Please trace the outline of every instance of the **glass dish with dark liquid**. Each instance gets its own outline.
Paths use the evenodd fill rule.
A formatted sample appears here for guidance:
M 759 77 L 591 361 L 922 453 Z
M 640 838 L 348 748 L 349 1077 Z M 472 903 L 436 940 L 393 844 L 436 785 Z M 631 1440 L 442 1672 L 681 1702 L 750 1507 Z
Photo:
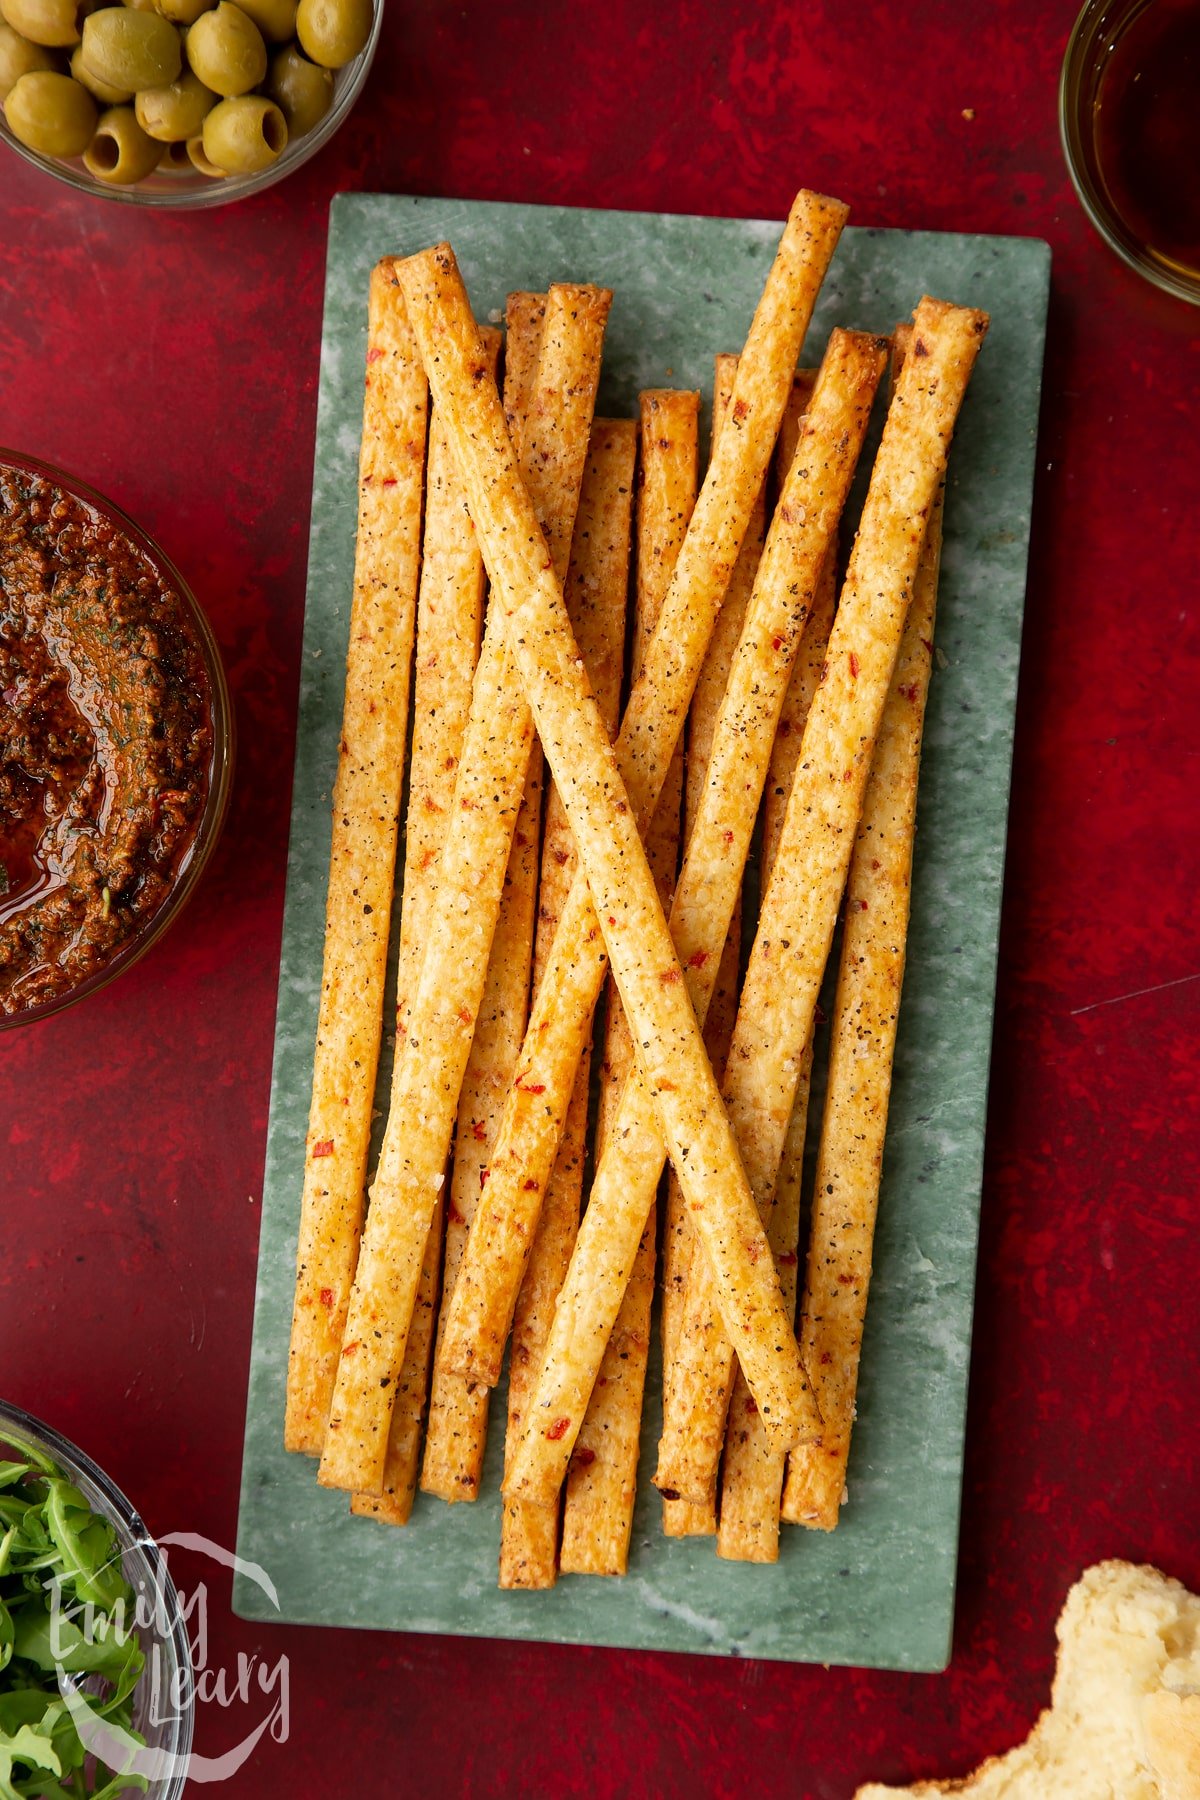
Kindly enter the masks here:
M 1060 124 L 1069 171 L 1087 213 L 1104 238 L 1127 263 L 1168 291 L 1200 304 L 1200 0 L 1089 0 L 1074 28 L 1064 61 L 1060 93 Z

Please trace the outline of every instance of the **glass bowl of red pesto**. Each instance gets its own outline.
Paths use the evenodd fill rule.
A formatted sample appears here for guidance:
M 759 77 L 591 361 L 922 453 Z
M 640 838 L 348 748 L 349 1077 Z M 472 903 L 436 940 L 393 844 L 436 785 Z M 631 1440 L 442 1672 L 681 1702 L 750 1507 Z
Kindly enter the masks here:
M 112 502 L 51 465 L 0 448 L 0 1030 L 46 1017 L 98 990 L 138 960 L 166 931 L 195 889 L 219 836 L 227 809 L 234 756 L 233 714 L 219 652 L 207 619 L 178 570 L 153 540 Z

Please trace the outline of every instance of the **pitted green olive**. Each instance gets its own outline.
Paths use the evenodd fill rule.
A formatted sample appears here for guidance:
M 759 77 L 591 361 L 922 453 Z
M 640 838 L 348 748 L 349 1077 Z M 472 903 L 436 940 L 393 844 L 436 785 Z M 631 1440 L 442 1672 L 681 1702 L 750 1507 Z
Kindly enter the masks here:
M 82 60 L 91 75 L 113 87 L 130 92 L 169 84 L 178 77 L 183 62 L 178 31 L 157 13 L 137 11 L 123 6 L 108 6 L 94 13 L 83 22 Z
M 220 102 L 206 117 L 202 134 L 204 153 L 212 164 L 230 174 L 256 173 L 270 166 L 286 146 L 289 135 L 283 114 L 272 101 L 257 95 L 231 98 Z
M 67 47 L 79 42 L 80 32 L 76 0 L 0 0 L 0 15 L 11 28 L 28 41 L 46 47 Z
M 134 105 L 138 124 L 152 139 L 163 142 L 186 140 L 199 134 L 206 115 L 216 103 L 217 97 L 191 70 L 185 70 L 175 83 L 158 88 L 144 90 L 137 94 Z
M 132 95 L 129 91 L 115 88 L 93 76 L 87 69 L 83 61 L 82 43 L 73 50 L 70 62 L 70 72 L 73 78 L 82 84 L 96 100 L 108 107 L 125 103 L 132 99 Z
M 84 154 L 84 165 L 95 178 L 117 185 L 129 185 L 140 181 L 157 167 L 162 155 L 162 146 L 143 131 L 137 122 L 132 106 L 119 106 L 107 110 L 101 116 L 91 142 Z
M 372 23 L 371 0 L 299 0 L 296 27 L 300 47 L 312 61 L 332 69 L 343 67 L 363 50 L 370 35 Z
M 40 154 L 56 157 L 73 157 L 81 155 L 91 140 L 97 117 L 95 103 L 83 87 L 66 75 L 49 71 L 32 71 L 23 75 L 15 82 L 4 103 L 5 116 L 10 129 L 19 141 Z
M 332 102 L 334 85 L 332 72 L 309 62 L 293 45 L 289 45 L 275 56 L 272 62 L 267 91 L 284 113 L 290 140 L 308 132 L 325 116 Z
M 193 70 L 210 89 L 226 98 L 244 95 L 264 80 L 267 68 L 266 48 L 260 30 L 241 8 L 228 0 L 221 0 L 214 10 L 204 13 L 189 30 L 187 41 L 188 60 Z
M 32 43 L 17 32 L 6 21 L 0 20 L 0 103 L 22 75 L 36 71 L 52 71 L 57 66 L 54 58 L 46 47 Z
M 211 163 L 204 151 L 202 135 L 198 135 L 188 140 L 185 147 L 191 168 L 210 178 L 223 180 L 227 172 Z

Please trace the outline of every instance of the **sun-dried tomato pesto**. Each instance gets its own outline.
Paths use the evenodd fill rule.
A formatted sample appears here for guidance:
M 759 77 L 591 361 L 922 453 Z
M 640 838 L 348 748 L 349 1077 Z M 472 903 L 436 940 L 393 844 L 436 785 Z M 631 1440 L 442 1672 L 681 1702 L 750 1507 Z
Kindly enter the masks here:
M 141 548 L 104 514 L 34 473 L 0 464 L 0 1013 L 17 1014 L 55 999 L 101 970 L 153 918 L 189 859 L 207 799 L 213 756 L 212 698 L 203 653 L 180 597 Z

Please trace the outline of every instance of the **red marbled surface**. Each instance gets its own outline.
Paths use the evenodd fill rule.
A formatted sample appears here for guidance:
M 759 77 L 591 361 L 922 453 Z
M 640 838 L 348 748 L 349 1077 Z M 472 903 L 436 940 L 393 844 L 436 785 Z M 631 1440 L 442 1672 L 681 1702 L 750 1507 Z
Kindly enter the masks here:
M 1141 285 L 1094 239 L 1073 199 L 1057 147 L 1055 83 L 1073 7 L 1032 4 L 699 4 L 462 8 L 391 0 L 377 65 L 359 108 L 333 146 L 289 182 L 255 201 L 197 217 L 153 216 L 72 196 L 6 155 L 0 175 L 0 439 L 73 468 L 140 518 L 188 573 L 222 640 L 237 701 L 242 758 L 230 829 L 188 916 L 153 955 L 85 1008 L 0 1039 L 0 1390 L 82 1442 L 139 1501 L 151 1526 L 233 1540 L 285 858 L 327 200 L 347 188 L 779 217 L 802 182 L 845 196 L 857 223 L 1042 234 L 1055 260 L 997 1022 L 955 1658 L 945 1677 L 914 1677 L 454 1640 L 251 1627 L 230 1618 L 214 1585 L 211 1661 L 255 1651 L 291 1657 L 292 1737 L 264 1748 L 227 1790 L 239 1794 L 798 1795 L 847 1800 L 858 1780 L 960 1769 L 1024 1732 L 1048 1689 L 1056 1610 L 1079 1568 L 1104 1555 L 1150 1559 L 1200 1587 L 1196 1530 L 1198 1001 L 1196 785 L 1200 658 L 1193 525 L 1200 314 Z M 213 1754 L 234 1738 L 233 1715 L 205 1710 L 198 1745 Z

